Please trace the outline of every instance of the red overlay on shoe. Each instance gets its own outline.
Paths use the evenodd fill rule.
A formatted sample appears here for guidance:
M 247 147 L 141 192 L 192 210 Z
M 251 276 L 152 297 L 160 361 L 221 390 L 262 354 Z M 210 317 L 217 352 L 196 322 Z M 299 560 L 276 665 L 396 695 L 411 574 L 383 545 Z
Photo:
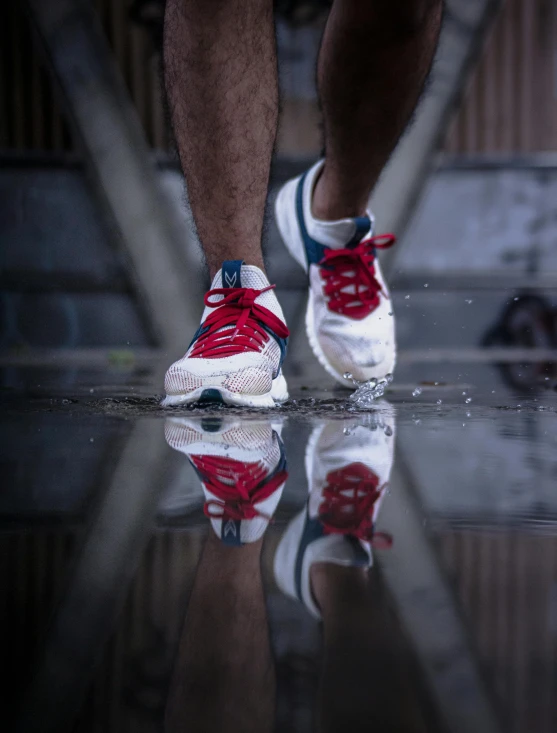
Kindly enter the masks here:
M 380 549 L 389 548 L 392 544 L 392 538 L 388 534 L 374 532 L 373 521 L 374 505 L 381 495 L 387 484 L 379 485 L 379 480 L 376 474 L 363 463 L 357 462 L 327 474 L 327 483 L 323 491 L 323 499 L 319 509 L 319 518 L 327 534 L 335 534 L 352 535 Z
M 204 514 L 210 518 L 220 518 L 224 517 L 236 520 L 251 519 L 256 517 L 271 518 L 258 511 L 255 505 L 270 497 L 287 479 L 288 472 L 284 469 L 276 473 L 267 482 L 268 470 L 262 463 L 247 463 L 226 457 L 209 455 L 201 456 L 191 455 L 190 459 L 199 473 L 206 489 L 219 498 L 207 501 L 204 506 Z
M 207 292 L 204 299 L 205 305 L 213 309 L 202 325 L 205 330 L 197 339 L 190 355 L 191 358 L 220 358 L 250 351 L 261 351 L 271 336 L 263 325 L 267 326 L 278 338 L 287 338 L 289 334 L 287 326 L 269 310 L 255 302 L 256 297 L 276 286 L 271 285 L 263 289 L 241 288 L 226 288 L 214 289 Z M 224 296 L 219 302 L 212 302 L 211 298 L 218 295 Z
M 321 276 L 325 282 L 323 290 L 327 297 L 329 310 L 357 320 L 363 319 L 379 306 L 379 293 L 383 292 L 375 274 L 375 249 L 388 249 L 397 241 L 393 234 L 382 234 L 362 241 L 354 248 L 332 249 L 325 249 L 323 258 L 319 263 Z

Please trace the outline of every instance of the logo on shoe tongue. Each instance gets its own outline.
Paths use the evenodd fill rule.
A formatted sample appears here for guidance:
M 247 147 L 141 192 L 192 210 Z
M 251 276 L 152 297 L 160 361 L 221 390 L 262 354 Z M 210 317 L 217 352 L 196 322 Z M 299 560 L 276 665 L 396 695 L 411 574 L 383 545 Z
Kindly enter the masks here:
M 244 260 L 229 260 L 223 262 L 222 269 L 222 283 L 224 288 L 238 288 L 242 287 L 241 276 L 241 268 Z
M 232 534 L 235 538 L 237 534 L 236 523 L 232 520 L 228 520 L 228 521 L 225 526 L 223 534 L 223 538 L 228 536 L 228 534 Z

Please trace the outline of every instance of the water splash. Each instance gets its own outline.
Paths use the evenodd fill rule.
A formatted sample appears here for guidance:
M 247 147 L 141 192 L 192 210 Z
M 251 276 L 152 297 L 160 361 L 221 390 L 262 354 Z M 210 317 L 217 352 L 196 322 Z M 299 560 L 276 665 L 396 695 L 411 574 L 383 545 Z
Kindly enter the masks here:
M 347 379 L 351 380 L 356 388 L 356 390 L 349 398 L 352 403 L 357 407 L 361 409 L 366 409 L 372 407 L 375 401 L 383 396 L 387 387 L 393 382 L 393 374 L 387 374 L 384 378 L 378 379 L 373 378 L 365 382 L 361 382 L 355 379 L 351 373 L 347 372 L 342 375 Z
M 422 394 L 422 389 L 418 387 L 416 387 L 412 392 L 412 396 L 416 397 Z

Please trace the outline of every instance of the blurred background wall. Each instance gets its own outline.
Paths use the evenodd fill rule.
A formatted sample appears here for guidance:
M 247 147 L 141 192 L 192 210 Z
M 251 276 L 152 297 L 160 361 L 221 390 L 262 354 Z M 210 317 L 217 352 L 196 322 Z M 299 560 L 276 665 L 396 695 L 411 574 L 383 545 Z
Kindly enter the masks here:
M 466 346 L 479 346 L 495 325 L 493 312 L 505 313 L 509 287 L 542 300 L 533 304 L 552 313 L 554 302 L 550 279 L 557 271 L 557 214 L 554 203 L 557 199 L 557 8 L 553 0 L 504 0 L 473 57 L 458 104 L 451 109 L 450 124 L 439 126 L 442 142 L 433 161 L 435 172 L 421 182 L 419 204 L 400 240 L 392 284 L 412 293 L 431 278 L 429 294 L 457 289 L 443 305 L 460 311 L 463 328 L 442 329 L 427 315 L 429 343 L 433 331 L 441 344 L 453 345 L 456 330 Z M 0 33 L 0 215 L 2 312 L 0 346 L 6 364 L 31 362 L 40 348 L 72 348 L 156 347 L 162 340 L 156 317 L 157 286 L 137 278 L 137 258 L 104 203 L 102 192 L 90 184 L 88 162 L 45 64 L 45 55 L 36 42 L 24 3 L 7 4 Z M 155 160 L 161 185 L 185 231 L 181 245 L 199 267 L 200 259 L 184 203 L 184 192 L 162 96 L 160 55 L 162 3 L 145 0 L 94 0 L 93 5 L 151 155 Z M 282 14 L 277 21 L 282 110 L 273 180 L 273 185 L 320 154 L 319 114 L 313 82 L 315 58 L 325 15 L 318 11 L 305 17 Z M 304 279 L 288 261 L 271 222 L 267 238 L 271 272 L 280 286 L 294 283 L 300 293 L 284 295 L 287 316 L 298 311 Z M 422 345 L 412 314 L 399 311 L 399 338 L 404 349 Z M 463 308 L 462 288 L 488 300 L 478 312 Z M 3 372 L 9 383 L 25 383 L 25 372 Z M 299 372 L 307 356 L 301 347 L 299 362 L 291 367 Z M 556 336 L 544 332 L 540 337 L 543 343 Z

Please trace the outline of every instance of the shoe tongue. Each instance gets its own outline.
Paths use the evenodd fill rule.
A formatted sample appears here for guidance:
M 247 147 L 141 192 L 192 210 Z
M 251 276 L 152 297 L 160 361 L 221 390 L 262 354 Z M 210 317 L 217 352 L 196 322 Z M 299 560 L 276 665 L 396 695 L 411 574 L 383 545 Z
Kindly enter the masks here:
M 262 289 L 270 285 L 266 276 L 258 267 L 250 265 L 245 265 L 242 260 L 233 260 L 231 261 L 224 261 L 221 269 L 214 279 L 211 288 L 245 288 Z
M 351 248 L 356 247 L 365 236 L 365 235 L 369 233 L 372 226 L 371 220 L 367 215 L 362 217 L 356 217 L 352 220 L 355 227 L 354 233 L 350 241 L 346 245 L 347 248 Z
M 222 288 L 238 288 L 243 287 L 242 282 L 241 273 L 243 261 L 241 260 L 224 261 L 221 271 L 222 283 Z

